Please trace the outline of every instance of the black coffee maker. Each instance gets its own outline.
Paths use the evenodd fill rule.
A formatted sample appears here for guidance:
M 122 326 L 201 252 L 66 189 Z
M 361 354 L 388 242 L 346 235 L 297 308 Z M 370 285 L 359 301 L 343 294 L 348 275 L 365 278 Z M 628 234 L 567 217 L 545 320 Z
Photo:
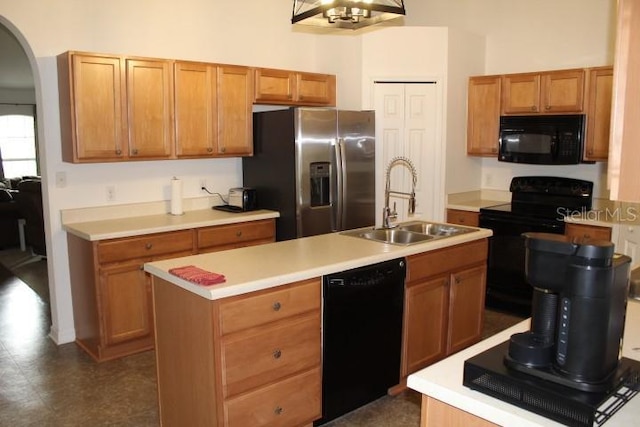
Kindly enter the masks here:
M 504 362 L 508 368 L 586 392 L 600 392 L 609 390 L 620 382 L 624 374 L 620 361 L 629 280 L 630 258 L 623 255 L 615 254 L 613 242 L 577 239 L 561 235 L 542 233 L 525 233 L 526 261 L 526 280 L 534 289 L 530 331 L 512 335 Z

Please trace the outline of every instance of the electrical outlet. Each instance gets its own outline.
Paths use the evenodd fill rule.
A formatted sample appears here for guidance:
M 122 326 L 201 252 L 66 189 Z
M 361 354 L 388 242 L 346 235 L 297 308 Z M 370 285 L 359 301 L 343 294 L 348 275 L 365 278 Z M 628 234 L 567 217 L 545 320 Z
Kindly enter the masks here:
M 107 186 L 106 189 L 106 197 L 107 201 L 115 201 L 116 197 L 115 191 L 115 187 L 113 186 Z

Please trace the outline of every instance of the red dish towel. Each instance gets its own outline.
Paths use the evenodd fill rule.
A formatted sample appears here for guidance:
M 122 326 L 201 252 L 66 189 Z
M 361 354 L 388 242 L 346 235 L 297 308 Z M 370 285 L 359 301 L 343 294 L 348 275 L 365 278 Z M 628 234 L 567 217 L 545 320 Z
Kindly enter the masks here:
M 225 282 L 226 280 L 224 275 L 211 272 L 205 270 L 192 265 L 191 265 L 169 269 L 169 273 L 193 283 L 205 286 L 209 286 Z

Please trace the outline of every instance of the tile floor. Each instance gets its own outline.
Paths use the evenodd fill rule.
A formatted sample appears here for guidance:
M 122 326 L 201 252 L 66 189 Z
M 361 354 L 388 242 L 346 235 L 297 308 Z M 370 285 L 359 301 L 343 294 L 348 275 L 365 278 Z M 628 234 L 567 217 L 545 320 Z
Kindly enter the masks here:
M 118 360 L 97 364 L 73 343 L 57 346 L 47 336 L 50 327 L 49 306 L 29 287 L 0 265 L 0 426 L 22 427 L 31 426 L 86 426 L 97 427 L 101 426 L 140 427 L 159 425 L 157 408 L 154 353 L 150 351 Z M 345 427 L 366 426 L 407 427 L 419 425 L 420 395 L 409 390 L 393 397 L 387 396 L 325 425 L 329 427 Z M 518 322 L 520 318 L 487 311 L 485 337 Z

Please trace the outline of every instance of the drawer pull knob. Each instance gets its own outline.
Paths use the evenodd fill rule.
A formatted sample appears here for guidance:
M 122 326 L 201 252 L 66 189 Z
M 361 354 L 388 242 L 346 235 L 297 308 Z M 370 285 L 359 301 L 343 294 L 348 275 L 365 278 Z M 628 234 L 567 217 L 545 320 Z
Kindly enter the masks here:
M 281 308 L 281 303 L 279 302 L 275 302 L 273 305 L 273 310 L 275 311 L 279 311 Z
M 273 354 L 274 359 L 278 359 L 280 358 L 282 353 L 281 354 L 281 350 L 278 349 L 274 351 Z
M 146 249 L 149 250 L 152 248 L 152 244 L 151 243 L 147 243 L 145 246 Z
M 459 284 L 461 281 L 460 277 L 457 276 L 456 275 L 454 280 L 456 284 Z
M 242 231 L 237 231 L 236 234 L 237 237 L 241 237 L 242 235 Z
M 584 234 L 584 238 L 589 239 L 591 236 L 588 234 Z
M 277 415 L 281 415 L 283 413 L 284 409 L 278 406 L 274 409 L 274 413 Z

